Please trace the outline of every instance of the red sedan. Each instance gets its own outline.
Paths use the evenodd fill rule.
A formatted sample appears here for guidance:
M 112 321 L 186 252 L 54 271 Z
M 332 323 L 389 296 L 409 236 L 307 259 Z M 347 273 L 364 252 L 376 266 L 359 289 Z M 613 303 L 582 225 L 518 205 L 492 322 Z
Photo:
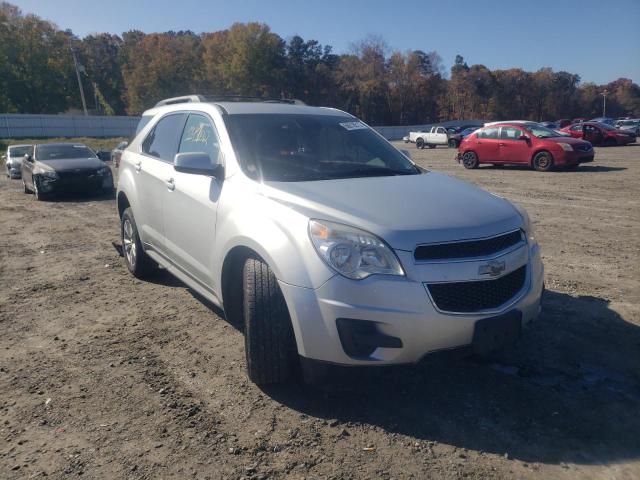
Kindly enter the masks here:
M 540 171 L 548 171 L 556 167 L 576 168 L 580 163 L 591 162 L 594 158 L 594 152 L 592 146 L 589 142 L 562 135 L 535 122 L 498 122 L 489 124 L 463 139 L 458 150 L 458 162 L 462 162 L 465 168 L 472 169 L 483 163 L 496 164 L 513 164 L 526 165 Z
M 588 141 L 594 145 L 605 146 L 611 146 L 624 145 L 635 142 L 636 138 L 633 132 L 627 132 L 619 130 L 609 125 L 596 122 L 585 122 L 564 127 L 562 131 L 568 133 L 573 137 L 583 139 Z

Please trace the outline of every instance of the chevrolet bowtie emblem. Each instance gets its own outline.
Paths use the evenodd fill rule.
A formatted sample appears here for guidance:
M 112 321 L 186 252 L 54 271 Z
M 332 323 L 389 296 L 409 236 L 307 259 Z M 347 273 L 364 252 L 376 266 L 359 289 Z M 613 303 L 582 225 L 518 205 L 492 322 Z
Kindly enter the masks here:
M 496 277 L 505 271 L 506 265 L 504 261 L 492 260 L 486 264 L 479 267 L 478 272 L 479 275 L 488 275 L 492 277 Z

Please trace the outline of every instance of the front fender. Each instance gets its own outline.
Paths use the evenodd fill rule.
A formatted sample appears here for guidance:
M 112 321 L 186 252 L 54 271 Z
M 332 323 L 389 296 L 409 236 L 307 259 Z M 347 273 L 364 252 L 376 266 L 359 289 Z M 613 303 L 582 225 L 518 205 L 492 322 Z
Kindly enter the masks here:
M 308 217 L 278 202 L 267 198 L 257 193 L 245 194 L 242 198 L 227 196 L 219 209 L 216 231 L 216 250 L 221 253 L 217 256 L 216 285 L 221 285 L 222 265 L 229 252 L 236 247 L 245 247 L 254 251 L 270 266 L 278 280 L 296 286 L 308 288 L 317 288 L 336 274 L 318 256 L 308 236 Z

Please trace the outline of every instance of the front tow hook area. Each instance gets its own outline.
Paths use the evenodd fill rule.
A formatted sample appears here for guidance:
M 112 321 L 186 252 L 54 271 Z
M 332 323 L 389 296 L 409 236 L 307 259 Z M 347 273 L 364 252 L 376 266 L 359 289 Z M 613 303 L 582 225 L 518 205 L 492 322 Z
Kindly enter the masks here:
M 402 348 L 403 346 L 401 339 L 387 335 L 379 331 L 375 322 L 365 320 L 340 318 L 336 320 L 336 324 L 340 339 L 343 349 L 348 356 L 357 359 L 366 359 L 378 348 Z

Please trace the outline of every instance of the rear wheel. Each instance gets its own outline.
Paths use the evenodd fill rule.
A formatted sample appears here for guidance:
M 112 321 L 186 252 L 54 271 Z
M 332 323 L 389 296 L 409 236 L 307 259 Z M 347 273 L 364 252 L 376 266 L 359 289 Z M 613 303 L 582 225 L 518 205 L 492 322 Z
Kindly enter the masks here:
M 424 147 L 424 140 L 422 138 L 418 138 L 416 141 L 416 147 L 419 149 L 423 149 Z
M 463 166 L 468 169 L 473 169 L 477 168 L 479 163 L 478 158 L 475 152 L 470 151 L 463 153 L 462 160 Z
M 538 171 L 544 171 L 542 172 L 550 171 L 553 167 L 553 156 L 548 152 L 544 151 L 536 154 L 533 159 L 533 168 Z
M 267 264 L 256 258 L 250 258 L 245 261 L 243 272 L 243 307 L 245 334 L 245 349 L 248 377 L 257 384 L 281 383 L 289 380 L 299 363 L 295 340 L 288 309 L 274 273 Z
M 142 279 L 146 278 L 152 274 L 157 268 L 157 264 L 149 257 L 143 249 L 131 208 L 127 208 L 122 215 L 121 224 L 121 238 L 125 263 L 129 271 L 136 277 Z

